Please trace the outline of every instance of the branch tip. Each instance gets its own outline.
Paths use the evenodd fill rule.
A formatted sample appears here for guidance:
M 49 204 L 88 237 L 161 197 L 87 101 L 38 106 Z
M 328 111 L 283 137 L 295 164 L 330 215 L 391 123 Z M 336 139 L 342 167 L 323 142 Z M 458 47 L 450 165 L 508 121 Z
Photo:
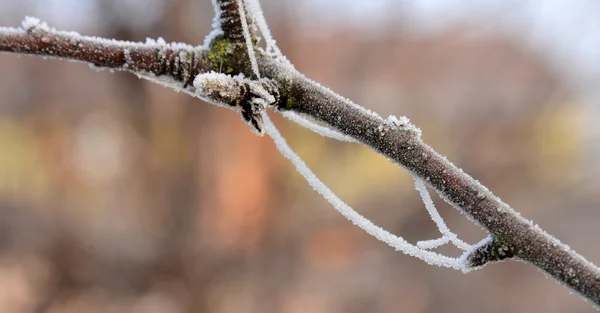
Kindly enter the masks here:
M 508 258 L 513 258 L 515 255 L 515 248 L 504 241 L 496 238 L 498 237 L 490 237 L 489 239 L 485 240 L 471 251 L 468 254 L 466 261 L 467 267 L 473 269 L 482 267 L 490 263 L 503 261 Z
M 255 134 L 262 136 L 264 133 L 264 122 L 262 117 L 268 106 L 272 105 L 278 101 L 279 97 L 279 90 L 277 85 L 272 80 L 264 78 L 259 80 L 248 79 L 242 74 L 234 76 L 215 72 L 199 74 L 194 81 L 194 85 L 197 95 L 209 102 L 234 108 L 240 114 L 242 118 L 252 129 Z

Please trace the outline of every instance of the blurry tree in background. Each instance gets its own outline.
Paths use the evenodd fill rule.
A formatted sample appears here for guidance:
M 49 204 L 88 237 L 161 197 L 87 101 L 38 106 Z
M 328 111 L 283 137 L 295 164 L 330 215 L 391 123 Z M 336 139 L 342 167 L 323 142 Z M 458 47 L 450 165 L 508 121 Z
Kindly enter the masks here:
M 398 312 L 528 312 L 587 312 L 593 309 L 529 267 L 512 262 L 466 275 L 430 266 L 396 253 L 349 224 L 307 187 L 293 168 L 283 161 L 270 142 L 252 135 L 235 114 L 121 73 L 92 73 L 87 66 L 2 55 L 0 59 L 0 264 L 0 312 Z M 489 21 L 479 18 L 450 23 L 432 34 L 414 30 L 405 19 L 412 11 L 399 1 L 378 1 L 387 16 L 375 30 L 365 24 L 312 22 L 302 8 L 316 1 L 262 1 L 280 48 L 301 72 L 383 115 L 407 115 L 424 130 L 424 140 L 493 190 L 496 194 L 598 264 L 597 228 L 600 224 L 597 137 L 594 126 L 589 124 L 590 106 L 567 74 L 536 49 L 501 32 L 483 31 Z M 285 123 L 286 136 L 299 153 L 333 189 L 377 223 L 412 240 L 432 236 L 434 230 L 408 174 L 366 148 L 331 141 Z M 209 1 L 186 0 L 0 1 L 0 17 L 3 25 L 15 25 L 26 15 L 36 15 L 57 27 L 105 37 L 141 41 L 148 37 L 163 37 L 168 41 L 200 43 L 209 30 L 213 12 Z M 483 233 L 438 199 L 444 217 L 463 237 L 475 242 Z M 333 0 L 327 18 L 340 3 Z

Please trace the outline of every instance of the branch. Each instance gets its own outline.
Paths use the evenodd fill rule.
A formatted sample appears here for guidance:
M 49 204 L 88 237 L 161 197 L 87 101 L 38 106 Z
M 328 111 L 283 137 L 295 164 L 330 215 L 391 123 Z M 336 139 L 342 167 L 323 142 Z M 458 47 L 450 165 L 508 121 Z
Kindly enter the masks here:
M 82 36 L 75 33 L 57 31 L 34 19 L 26 19 L 21 28 L 0 28 L 0 51 L 68 59 L 88 63 L 101 68 L 128 71 L 145 78 L 151 78 L 176 89 L 199 96 L 213 103 L 225 105 L 238 111 L 246 122 L 262 133 L 261 121 L 257 118 L 268 105 L 280 112 L 293 112 L 323 123 L 354 141 L 364 144 L 405 168 L 437 191 L 444 199 L 488 231 L 491 236 L 465 253 L 462 258 L 469 270 L 509 258 L 515 258 L 534 265 L 596 305 L 600 307 L 600 269 L 520 215 L 479 183 L 436 152 L 421 140 L 420 131 L 406 119 L 382 118 L 298 73 L 284 58 L 276 57 L 257 47 L 257 41 L 252 28 L 244 29 L 243 12 L 247 21 L 252 21 L 246 9 L 239 6 L 240 0 L 218 0 L 217 23 L 222 29 L 212 34 L 203 47 L 174 44 L 169 45 L 163 42 L 133 43 Z M 237 91 L 224 96 L 210 89 L 196 90 L 212 84 L 214 88 L 226 87 Z M 260 71 L 263 79 L 259 86 L 244 78 L 253 77 Z M 256 53 L 258 71 L 253 71 L 254 63 L 248 53 Z M 212 72 L 227 73 L 214 76 Z
M 20 28 L 0 27 L 0 52 L 7 52 L 83 62 L 100 69 L 126 71 L 136 74 L 140 77 L 192 95 L 217 105 L 223 105 L 237 111 L 245 122 L 254 128 L 256 133 L 262 134 L 260 114 L 266 108 L 248 102 L 254 98 L 252 93 L 256 91 L 254 84 L 246 85 L 239 99 L 230 102 L 216 101 L 198 92 L 193 84 L 195 78 L 200 74 L 213 72 L 236 73 L 253 77 L 252 71 L 246 51 L 243 27 L 226 11 L 217 11 L 221 13 L 217 19 L 217 25 L 225 24 L 228 34 L 238 32 L 242 36 L 227 36 L 219 29 L 208 36 L 205 45 L 196 47 L 179 43 L 166 43 L 163 39 L 149 40 L 145 43 L 121 41 L 81 35 L 75 32 L 58 31 L 37 19 L 29 17 L 25 18 Z M 230 1 L 222 1 L 221 8 L 238 10 L 235 0 Z
M 309 116 L 328 125 L 334 129 L 370 147 L 424 180 L 454 207 L 465 214 L 489 232 L 492 239 L 484 245 L 466 253 L 463 257 L 470 268 L 474 269 L 491 262 L 495 262 L 514 257 L 534 265 L 596 305 L 600 305 L 600 269 L 596 266 L 519 214 L 478 182 L 435 151 L 421 140 L 419 131 L 411 124 L 393 123 L 357 105 L 312 81 L 295 71 L 291 71 L 280 62 L 261 56 L 259 62 L 263 76 L 283 82 L 280 91 L 282 97 L 275 107 L 281 111 L 292 111 Z
M 88 63 L 99 68 L 126 71 L 147 75 L 169 77 L 174 81 L 179 82 L 182 89 L 188 88 L 198 73 L 210 70 L 212 65 L 208 57 L 208 51 L 202 48 L 197 48 L 183 44 L 167 44 L 163 40 L 138 43 L 84 36 L 74 32 L 57 31 L 37 19 L 28 17 L 23 22 L 21 28 L 0 28 L 0 51 L 79 61 Z

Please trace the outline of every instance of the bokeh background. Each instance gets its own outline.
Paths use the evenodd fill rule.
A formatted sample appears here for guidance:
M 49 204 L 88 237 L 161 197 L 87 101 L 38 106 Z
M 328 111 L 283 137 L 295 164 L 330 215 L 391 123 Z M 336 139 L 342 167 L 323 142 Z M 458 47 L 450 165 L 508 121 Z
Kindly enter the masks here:
M 224 110 L 124 73 L 95 72 L 83 64 L 1 54 L 0 63 L 0 313 L 53 312 L 217 313 L 322 312 L 593 312 L 592 307 L 532 267 L 518 262 L 496 264 L 469 274 L 434 267 L 389 249 L 346 221 L 304 182 L 268 139 L 254 136 L 233 111 Z M 599 97 L 600 69 L 600 4 L 595 0 L 531 0 L 527 1 L 405 0 L 262 0 L 269 24 L 284 54 L 308 76 L 381 115 L 407 115 L 422 129 L 425 141 L 494 191 L 501 198 L 595 263 L 600 263 Z M 364 147 L 327 140 L 275 116 L 292 146 L 336 193 L 373 221 L 413 242 L 438 236 L 407 173 Z M 17 26 L 25 15 L 37 16 L 57 27 L 92 35 L 139 41 L 149 37 L 201 45 L 214 15 L 209 0 L 0 0 L 0 25 Z M 441 214 L 462 237 L 474 244 L 486 234 L 436 197 Z M 442 248 L 442 252 L 459 256 L 458 250 Z

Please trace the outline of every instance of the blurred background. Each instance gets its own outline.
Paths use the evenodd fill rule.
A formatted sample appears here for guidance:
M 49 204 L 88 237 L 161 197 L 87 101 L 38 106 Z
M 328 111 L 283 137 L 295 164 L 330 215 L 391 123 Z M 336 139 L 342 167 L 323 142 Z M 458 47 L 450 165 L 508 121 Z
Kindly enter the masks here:
M 0 63 L 0 313 L 53 312 L 218 313 L 249 312 L 321 313 L 330 312 L 594 312 L 591 306 L 529 265 L 518 262 L 496 264 L 468 274 L 430 266 L 397 252 L 352 226 L 312 190 L 267 138 L 257 138 L 232 110 L 224 110 L 124 73 L 95 72 L 81 64 L 2 54 Z M 354 0 L 261 0 L 268 22 L 282 50 L 302 73 L 381 115 L 406 115 L 422 129 L 424 140 L 480 181 L 509 204 L 596 264 L 600 263 L 600 177 L 600 106 L 600 19 L 600 3 L 594 0 L 478 0 Z M 365 148 L 322 138 L 271 114 L 297 152 L 338 195 L 374 222 L 412 242 L 438 237 L 408 173 Z M 201 45 L 214 16 L 210 0 L 0 0 L 0 26 L 18 26 L 25 15 L 37 16 L 60 29 L 126 40 L 143 41 L 148 37 Z M 439 209 L 450 226 L 472 244 L 486 234 L 436 197 Z M 455 256 L 461 253 L 447 247 L 440 251 Z

